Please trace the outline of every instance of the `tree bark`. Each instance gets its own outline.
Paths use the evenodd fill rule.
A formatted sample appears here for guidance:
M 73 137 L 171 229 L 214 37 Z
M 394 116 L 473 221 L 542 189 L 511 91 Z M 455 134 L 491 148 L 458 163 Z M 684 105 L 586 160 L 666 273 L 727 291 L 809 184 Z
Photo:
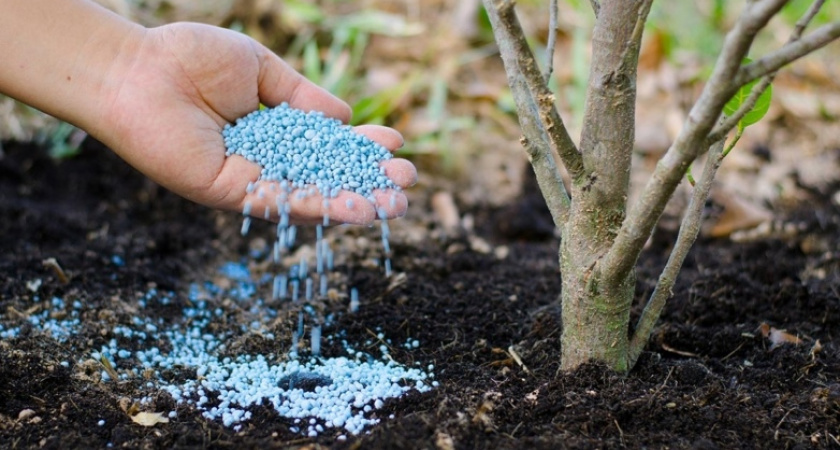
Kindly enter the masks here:
M 630 317 L 630 310 L 635 288 L 635 273 L 631 273 L 620 285 L 603 283 L 600 273 L 592 270 L 591 266 L 580 266 L 579 260 L 590 255 L 570 244 L 575 236 L 573 230 L 563 234 L 560 253 L 560 260 L 562 276 L 562 291 L 561 295 L 563 327 L 561 338 L 562 355 L 561 366 L 562 370 L 572 370 L 584 363 L 599 362 L 618 372 L 625 372 L 630 369 L 628 358 L 629 343 L 628 332 Z
M 598 262 L 610 248 L 625 216 L 629 179 L 630 161 L 634 143 L 636 86 L 636 71 L 642 26 L 651 5 L 647 0 L 602 2 L 593 33 L 593 51 L 580 149 L 583 156 L 584 176 L 573 180 L 569 220 L 563 232 L 560 253 L 563 288 L 561 296 L 564 326 L 562 337 L 562 368 L 572 369 L 587 361 L 599 361 L 618 371 L 627 370 L 627 356 L 629 312 L 634 292 L 635 276 L 632 272 L 619 283 L 603 284 Z

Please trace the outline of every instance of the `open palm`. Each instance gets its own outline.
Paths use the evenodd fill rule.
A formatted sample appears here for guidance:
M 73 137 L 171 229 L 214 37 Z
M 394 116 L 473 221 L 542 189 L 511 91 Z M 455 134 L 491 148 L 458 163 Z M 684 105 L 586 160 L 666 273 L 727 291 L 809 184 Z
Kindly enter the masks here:
M 257 109 L 261 103 L 272 107 L 286 101 L 294 108 L 322 111 L 326 115 L 346 122 L 351 114 L 347 104 L 307 80 L 266 48 L 244 35 L 229 30 L 198 24 L 178 23 L 149 30 L 128 71 L 114 75 L 121 78 L 120 88 L 108 100 L 106 120 L 111 130 L 103 140 L 129 163 L 163 186 L 189 199 L 208 206 L 230 210 L 241 210 L 246 202 L 251 202 L 255 214 L 275 204 L 272 198 L 259 198 L 256 192 L 246 193 L 247 184 L 258 179 L 260 167 L 239 156 L 226 157 L 221 131 L 224 125 Z M 381 208 L 389 218 L 402 215 L 407 207 L 405 195 L 398 192 L 376 192 L 376 207 L 358 194 L 342 191 L 336 200 L 324 203 L 321 196 L 291 197 L 291 220 L 295 223 L 316 223 L 327 213 L 333 222 L 370 223 L 377 217 L 376 208 Z M 386 173 L 398 186 L 407 187 L 414 183 L 417 173 L 410 161 L 391 159 L 383 163 Z M 378 126 L 360 126 L 355 129 L 392 151 L 402 146 L 402 138 L 394 129 Z

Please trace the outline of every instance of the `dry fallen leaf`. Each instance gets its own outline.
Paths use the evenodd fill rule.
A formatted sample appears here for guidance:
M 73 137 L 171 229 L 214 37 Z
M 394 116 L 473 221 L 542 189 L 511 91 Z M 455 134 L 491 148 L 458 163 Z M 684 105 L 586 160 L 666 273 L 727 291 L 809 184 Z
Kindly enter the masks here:
M 761 206 L 751 203 L 732 192 L 720 190 L 712 192 L 712 196 L 715 202 L 723 206 L 724 210 L 720 216 L 707 232 L 708 235 L 716 238 L 728 236 L 736 231 L 753 228 L 764 222 L 768 221 L 772 219 L 772 214 Z
M 771 327 L 765 323 L 760 324 L 760 330 L 763 336 L 771 341 L 770 351 L 777 347 L 777 346 L 790 343 L 791 344 L 798 345 L 803 343 L 802 339 L 796 336 L 786 332 L 786 330 L 782 330 Z
M 131 420 L 136 423 L 143 426 L 148 427 L 154 426 L 159 423 L 169 423 L 169 419 L 163 415 L 163 413 L 144 412 L 140 412 L 135 415 L 131 416 Z

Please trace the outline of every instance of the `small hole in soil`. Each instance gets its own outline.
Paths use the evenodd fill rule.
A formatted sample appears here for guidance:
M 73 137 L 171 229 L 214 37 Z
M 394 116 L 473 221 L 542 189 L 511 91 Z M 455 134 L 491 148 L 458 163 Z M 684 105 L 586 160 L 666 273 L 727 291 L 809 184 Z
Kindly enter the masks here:
M 300 389 L 307 392 L 313 392 L 315 388 L 320 386 L 322 387 L 332 385 L 332 379 L 326 376 L 321 375 L 309 372 L 302 372 L 295 372 L 282 378 L 278 382 L 278 386 L 283 389 L 287 390 L 296 389 Z

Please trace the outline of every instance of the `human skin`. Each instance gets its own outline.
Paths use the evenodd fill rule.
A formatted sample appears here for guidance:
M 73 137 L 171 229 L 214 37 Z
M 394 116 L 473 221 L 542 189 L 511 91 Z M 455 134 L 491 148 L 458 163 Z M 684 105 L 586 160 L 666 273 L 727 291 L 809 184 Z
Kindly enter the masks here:
M 284 102 L 307 111 L 316 110 L 347 123 L 352 111 L 347 104 L 301 76 L 274 53 L 244 34 L 217 27 L 192 23 L 177 23 L 149 29 L 127 20 L 87 0 L 0 0 L 0 42 L 3 49 L 3 61 L 0 65 L 0 92 L 84 129 L 149 178 L 188 199 L 215 208 L 240 212 L 249 201 L 255 214 L 271 206 L 276 218 L 274 199 L 246 193 L 247 183 L 258 180 L 260 167 L 237 155 L 226 157 L 221 131 L 224 125 L 257 109 L 261 103 L 271 107 Z M 408 205 L 404 194 L 394 190 L 377 192 L 375 205 L 355 193 L 342 191 L 336 199 L 325 203 L 320 195 L 290 196 L 292 224 L 320 223 L 326 211 L 332 223 L 372 223 L 380 207 L 389 219 L 403 215 Z M 404 159 L 394 158 L 382 163 L 387 176 L 402 188 L 414 184 L 417 175 L 414 166 Z M 355 129 L 393 152 L 404 144 L 401 135 L 391 128 L 366 124 Z

